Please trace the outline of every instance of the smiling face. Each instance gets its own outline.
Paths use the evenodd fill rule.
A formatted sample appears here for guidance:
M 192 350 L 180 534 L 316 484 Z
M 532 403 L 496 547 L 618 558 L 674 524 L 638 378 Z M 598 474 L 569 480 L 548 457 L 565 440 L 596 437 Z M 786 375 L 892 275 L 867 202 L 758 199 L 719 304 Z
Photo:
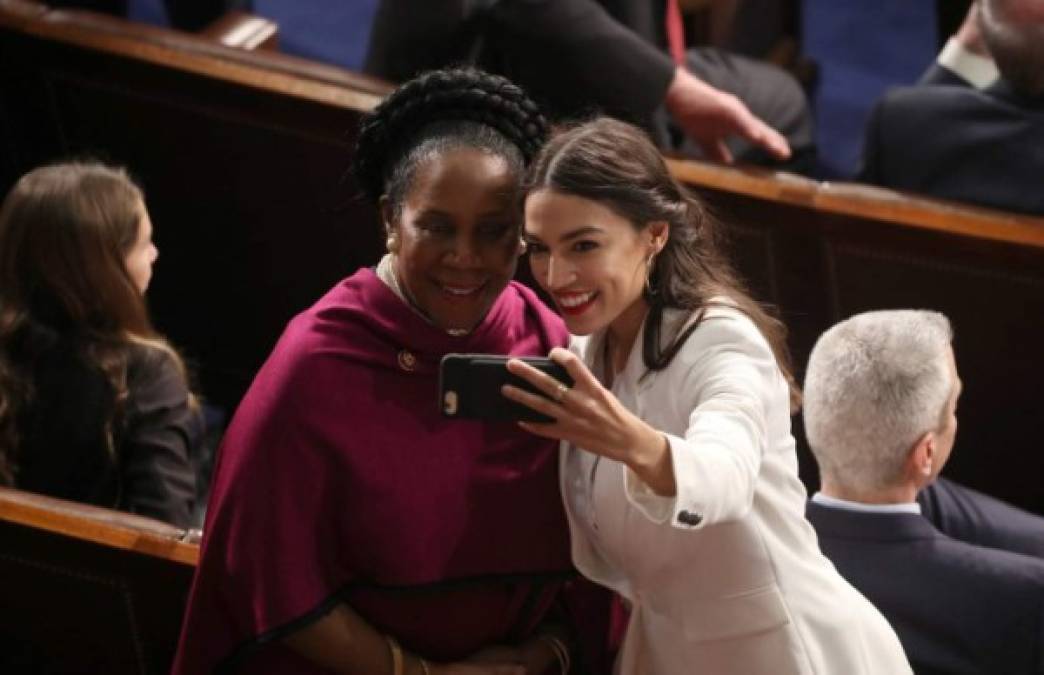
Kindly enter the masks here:
M 571 333 L 585 335 L 609 327 L 622 336 L 635 335 L 648 308 L 643 296 L 649 255 L 658 252 L 666 239 L 667 223 L 654 223 L 640 229 L 608 207 L 595 201 L 543 188 L 529 195 L 525 204 L 525 235 L 530 251 L 530 262 L 534 277 L 553 298 Z
M 489 152 L 465 147 L 438 152 L 425 159 L 417 166 L 398 214 L 386 200 L 382 206 L 386 229 L 398 240 L 395 272 L 410 301 L 435 324 L 446 330 L 471 330 L 482 320 L 514 273 L 519 249 L 519 218 L 516 202 L 519 177 L 506 160 Z

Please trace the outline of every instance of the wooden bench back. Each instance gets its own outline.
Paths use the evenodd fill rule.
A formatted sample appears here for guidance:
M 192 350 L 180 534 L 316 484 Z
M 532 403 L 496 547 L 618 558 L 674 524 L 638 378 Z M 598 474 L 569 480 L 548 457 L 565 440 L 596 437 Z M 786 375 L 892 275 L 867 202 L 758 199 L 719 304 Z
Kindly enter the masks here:
M 345 71 L 281 55 L 228 49 L 199 38 L 86 13 L 24 9 L 36 3 L 0 0 L 0 188 L 40 161 L 89 152 L 128 165 L 144 182 L 161 252 L 149 299 L 158 326 L 202 366 L 202 387 L 210 401 L 233 409 L 289 318 L 312 303 L 337 280 L 379 259 L 383 240 L 372 208 L 358 198 L 348 167 L 358 117 L 389 90 L 389 85 Z M 1044 225 L 1040 220 L 927 200 L 864 186 L 822 183 L 792 176 L 676 160 L 673 171 L 700 194 L 728 224 L 733 256 L 758 297 L 782 307 L 800 374 L 815 338 L 832 323 L 856 312 L 874 308 L 927 307 L 945 311 L 955 323 L 957 360 L 966 386 L 960 410 L 961 427 L 949 474 L 1027 507 L 1044 513 L 1044 456 L 1036 447 L 1042 431 L 1035 396 L 1044 368 L 1036 346 L 1044 342 Z M 804 478 L 815 486 L 814 466 L 806 453 L 802 463 Z
M 198 555 L 198 545 L 183 542 L 185 531 L 149 519 L 0 487 L 0 599 L 0 672 L 10 673 L 162 675 L 170 671 L 191 578 Z

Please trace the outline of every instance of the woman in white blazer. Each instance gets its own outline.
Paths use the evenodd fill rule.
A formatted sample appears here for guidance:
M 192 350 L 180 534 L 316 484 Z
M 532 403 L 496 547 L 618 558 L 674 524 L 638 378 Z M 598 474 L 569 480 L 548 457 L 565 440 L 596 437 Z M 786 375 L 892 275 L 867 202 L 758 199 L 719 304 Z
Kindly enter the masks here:
M 570 388 L 516 360 L 508 368 L 537 386 L 547 397 L 505 386 L 504 394 L 556 419 L 552 424 L 519 423 L 535 434 L 563 439 L 562 490 L 571 528 L 575 564 L 583 574 L 623 595 L 632 612 L 616 669 L 619 674 L 680 675 L 893 675 L 911 672 L 895 633 L 876 609 L 843 579 L 819 550 L 813 529 L 804 518 L 806 493 L 799 479 L 790 417 L 797 398 L 786 355 L 783 326 L 750 299 L 717 249 L 712 222 L 701 206 L 671 176 L 661 156 L 639 129 L 604 117 L 570 129 L 553 139 L 534 163 L 525 203 L 526 235 L 533 274 L 557 304 L 576 339 L 573 351 L 555 350 L 550 356 L 566 368 L 575 382 Z

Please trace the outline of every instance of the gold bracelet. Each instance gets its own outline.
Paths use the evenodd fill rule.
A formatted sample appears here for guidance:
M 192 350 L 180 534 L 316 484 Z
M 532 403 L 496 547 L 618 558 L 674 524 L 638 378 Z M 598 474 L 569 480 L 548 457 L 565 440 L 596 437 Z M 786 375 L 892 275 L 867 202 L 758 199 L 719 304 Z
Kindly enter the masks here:
M 552 647 L 559 665 L 560 673 L 566 675 L 569 673 L 571 665 L 569 654 L 567 649 L 562 641 L 553 636 L 548 635 L 547 640 Z
M 399 645 L 395 639 L 389 635 L 384 635 L 385 639 L 390 649 L 392 661 L 392 675 L 404 675 L 403 654 Z
M 563 642 L 555 636 L 548 634 L 543 634 L 539 637 L 546 642 L 551 649 L 558 663 L 561 675 L 565 675 L 570 672 L 571 662 L 568 650 Z

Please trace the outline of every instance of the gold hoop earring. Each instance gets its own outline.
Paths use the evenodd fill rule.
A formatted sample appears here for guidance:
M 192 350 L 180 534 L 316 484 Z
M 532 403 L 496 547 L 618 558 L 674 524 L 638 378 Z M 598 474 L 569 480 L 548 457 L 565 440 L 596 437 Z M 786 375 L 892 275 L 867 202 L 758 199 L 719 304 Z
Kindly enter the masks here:
M 645 279 L 645 288 L 648 295 L 653 296 L 657 295 L 657 290 L 653 287 L 651 278 L 654 270 L 654 263 L 656 255 L 655 253 L 651 253 L 646 260 L 647 273 Z
M 389 234 L 386 240 L 386 248 L 389 252 L 393 253 L 397 253 L 399 248 L 399 240 L 397 234 L 391 233 L 393 234 Z
M 520 238 L 518 246 L 518 255 L 523 255 L 527 252 L 528 248 L 528 244 L 524 239 Z

